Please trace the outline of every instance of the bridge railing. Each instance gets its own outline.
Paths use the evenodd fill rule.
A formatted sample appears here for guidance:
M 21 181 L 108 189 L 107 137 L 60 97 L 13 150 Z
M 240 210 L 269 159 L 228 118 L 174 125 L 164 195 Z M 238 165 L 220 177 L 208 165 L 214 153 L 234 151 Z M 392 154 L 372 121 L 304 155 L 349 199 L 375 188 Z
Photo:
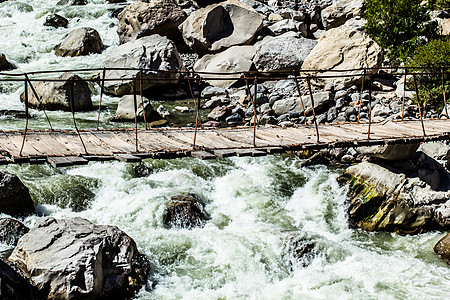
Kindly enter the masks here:
M 321 79 L 327 79 L 351 77 L 360 78 L 361 90 L 359 102 L 357 123 L 360 123 L 361 110 L 364 90 L 368 91 L 368 122 L 367 138 L 370 139 L 372 120 L 372 86 L 371 81 L 375 78 L 389 76 L 404 77 L 404 86 L 402 100 L 402 121 L 404 118 L 407 76 L 412 76 L 423 134 L 426 135 L 422 112 L 423 110 L 417 83 L 417 76 L 441 76 L 442 82 L 443 103 L 446 117 L 449 118 L 447 107 L 445 84 L 445 78 L 449 73 L 450 67 L 396 67 L 364 68 L 340 70 L 300 70 L 269 72 L 258 72 L 254 71 L 229 73 L 219 73 L 184 71 L 167 71 L 139 68 L 94 68 L 39 71 L 23 73 L 15 72 L 0 72 L 0 82 L 24 82 L 24 99 L 26 120 L 20 154 L 22 154 L 29 123 L 29 88 L 36 100 L 41 103 L 41 97 L 37 92 L 33 84 L 35 82 L 54 82 L 69 81 L 69 98 L 74 126 L 81 143 L 86 153 L 87 151 L 75 118 L 74 85 L 76 81 L 84 81 L 99 84 L 100 88 L 99 104 L 96 130 L 99 130 L 99 126 L 103 96 L 105 92 L 105 82 L 112 81 L 131 81 L 134 100 L 134 112 L 135 150 L 139 153 L 138 124 L 138 105 L 141 105 L 144 112 L 143 89 L 145 81 L 164 81 L 171 80 L 186 81 L 190 95 L 193 101 L 195 109 L 195 123 L 193 141 L 193 149 L 195 149 L 197 132 L 202 123 L 200 115 L 200 92 L 196 97 L 193 87 L 194 81 L 200 86 L 204 81 L 225 80 L 235 80 L 245 84 L 247 95 L 253 107 L 253 146 L 256 147 L 256 129 L 259 125 L 257 114 L 257 88 L 259 83 L 269 80 L 279 80 L 292 79 L 295 83 L 298 95 L 303 111 L 306 125 L 306 108 L 302 98 L 303 92 L 299 83 L 306 85 L 305 92 L 309 94 L 310 98 L 317 143 L 320 143 L 320 134 L 314 104 L 314 100 L 312 88 L 314 82 Z M 89 78 L 70 78 L 70 80 L 48 77 L 59 73 L 72 72 L 91 74 L 96 75 Z M 112 78 L 106 76 L 107 71 L 133 71 L 138 72 L 139 76 Z M 51 131 L 55 130 L 44 108 L 43 110 Z M 156 76 L 150 79 L 143 77 L 143 74 L 153 74 Z M 143 112 L 145 128 L 146 131 L 149 125 Z M 250 83 L 253 83 L 254 92 L 250 92 Z

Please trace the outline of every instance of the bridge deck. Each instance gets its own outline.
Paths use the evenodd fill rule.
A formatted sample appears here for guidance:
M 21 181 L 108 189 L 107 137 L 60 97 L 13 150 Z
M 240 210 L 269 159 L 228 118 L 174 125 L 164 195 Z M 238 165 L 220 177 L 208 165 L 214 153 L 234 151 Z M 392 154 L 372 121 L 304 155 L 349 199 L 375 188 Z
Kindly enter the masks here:
M 450 120 L 429 120 L 425 121 L 426 138 L 423 134 L 420 121 L 389 122 L 382 124 L 372 124 L 370 140 L 367 135 L 368 124 L 361 124 L 349 123 L 337 125 L 319 125 L 320 142 L 316 143 L 315 126 L 302 126 L 286 128 L 260 126 L 256 131 L 256 149 L 253 145 L 253 128 L 246 127 L 215 129 L 199 129 L 196 138 L 196 147 L 203 151 L 192 151 L 193 145 L 194 129 L 190 128 L 176 129 L 160 129 L 138 130 L 138 153 L 136 149 L 136 134 L 134 130 L 81 130 L 80 134 L 87 150 L 86 152 L 76 132 L 72 130 L 38 131 L 28 131 L 21 156 L 19 155 L 23 139 L 23 131 L 0 131 L 0 162 L 5 163 L 36 162 L 49 162 L 56 166 L 60 166 L 87 163 L 88 160 L 98 160 L 117 159 L 127 161 L 138 161 L 142 158 L 151 157 L 169 158 L 190 155 L 201 158 L 211 158 L 217 156 L 225 156 L 262 155 L 267 153 L 306 149 L 316 149 L 334 147 L 362 146 L 389 143 L 405 143 L 449 139 Z

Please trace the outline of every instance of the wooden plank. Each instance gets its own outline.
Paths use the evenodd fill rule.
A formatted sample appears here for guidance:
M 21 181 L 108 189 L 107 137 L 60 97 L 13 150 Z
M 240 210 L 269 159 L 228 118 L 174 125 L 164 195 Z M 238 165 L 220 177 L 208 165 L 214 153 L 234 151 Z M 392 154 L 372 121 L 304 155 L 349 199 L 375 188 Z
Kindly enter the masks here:
M 115 154 L 114 156 L 117 160 L 127 162 L 140 162 L 143 160 L 140 157 L 129 154 Z
M 286 152 L 284 148 L 282 147 L 263 147 L 265 148 L 261 148 L 259 149 L 267 152 L 267 153 L 271 154 L 282 153 Z
M 47 160 L 52 166 L 57 167 L 64 167 L 76 165 L 83 165 L 88 164 L 89 161 L 81 157 L 74 156 L 58 157 L 52 156 L 54 157 L 48 157 Z
M 218 157 L 224 158 L 234 156 L 236 155 L 236 150 L 234 149 L 226 149 L 222 150 L 214 150 L 214 152 L 212 153 Z
M 192 151 L 191 154 L 192 157 L 197 158 L 203 160 L 212 159 L 216 158 L 216 156 L 208 152 L 204 151 Z
M 252 149 L 252 153 L 251 156 L 254 157 L 266 156 L 268 154 L 267 152 L 255 149 Z
M 236 156 L 240 157 L 251 156 L 252 156 L 254 150 L 252 149 L 236 149 Z
M 83 155 L 82 157 L 87 160 L 90 161 L 106 161 L 115 160 L 115 157 L 112 155 Z
M 125 142 L 119 138 L 114 135 L 114 133 L 106 131 L 100 131 L 96 132 L 90 132 L 103 143 L 114 149 L 114 153 L 115 152 L 127 153 L 135 151 L 135 146 Z
M 0 165 L 4 165 L 9 164 L 9 160 L 5 157 L 4 156 L 0 156 Z

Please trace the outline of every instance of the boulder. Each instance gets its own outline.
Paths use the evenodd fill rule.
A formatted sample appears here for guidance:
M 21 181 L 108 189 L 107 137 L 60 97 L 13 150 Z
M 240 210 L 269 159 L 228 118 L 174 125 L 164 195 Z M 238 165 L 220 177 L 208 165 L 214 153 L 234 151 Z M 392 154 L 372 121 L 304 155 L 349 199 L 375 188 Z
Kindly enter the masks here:
M 220 53 L 205 55 L 195 63 L 194 68 L 195 73 L 196 72 L 225 73 L 244 73 L 250 71 L 252 64 L 252 60 L 256 52 L 255 46 L 234 46 Z M 210 84 L 217 87 L 228 88 L 232 86 L 236 82 L 240 75 L 238 74 L 233 74 L 231 75 L 226 75 L 214 76 L 222 78 L 219 80 L 205 80 Z
M 60 44 L 55 47 L 55 54 L 58 56 L 80 56 L 87 55 L 95 53 L 100 53 L 103 48 L 103 44 L 100 36 L 96 30 L 92 28 L 84 27 L 86 28 L 79 28 L 72 31 L 68 34 Z
M 282 99 L 277 101 L 273 104 L 272 108 L 276 115 L 281 115 L 294 111 L 303 116 L 303 109 L 300 98 L 296 97 L 290 97 L 292 98 Z M 314 104 L 314 109 L 316 114 L 322 112 L 325 108 L 326 110 L 333 100 L 333 94 L 325 91 L 326 92 L 320 92 L 313 94 Z M 312 115 L 313 111 L 312 110 L 311 99 L 309 95 L 305 96 L 302 96 L 303 104 L 307 115 Z
M 222 51 L 232 46 L 247 44 L 251 42 L 257 33 L 262 27 L 263 19 L 261 15 L 248 6 L 236 0 L 231 0 L 218 4 L 213 4 L 207 7 L 192 12 L 189 16 L 180 26 L 184 40 L 189 47 L 195 51 L 201 53 Z
M 49 14 L 46 18 L 46 20 L 43 25 L 46 26 L 48 26 L 56 28 L 63 27 L 67 27 L 69 22 L 67 19 L 57 14 L 53 13 L 54 14 Z
M 333 72 L 333 70 L 343 70 L 381 67 L 383 60 L 383 53 L 381 47 L 374 42 L 369 36 L 364 33 L 353 30 L 344 25 L 326 31 L 304 62 L 302 69 L 307 70 L 331 70 L 325 73 L 314 71 L 303 74 L 307 76 L 325 75 L 330 76 L 340 76 L 343 72 Z M 361 71 L 346 72 L 346 75 L 355 75 L 350 77 L 320 78 L 310 81 L 315 85 L 322 88 L 326 85 L 335 87 L 335 90 L 340 90 L 360 83 L 363 76 Z M 368 71 L 369 74 L 378 70 L 374 69 Z
M 333 28 L 338 27 L 344 24 L 348 20 L 355 17 L 360 15 L 362 11 L 364 0 L 340 0 L 333 3 L 321 11 L 322 22 L 326 30 Z
M 16 67 L 6 59 L 6 56 L 2 53 L 0 53 L 0 71 L 5 71 L 15 69 Z
M 300 70 L 305 60 L 317 43 L 317 41 L 296 36 L 296 35 L 288 32 L 280 36 L 275 37 L 267 36 L 262 41 L 255 43 L 256 53 L 253 59 L 256 69 L 260 72 L 285 71 Z
M 118 25 L 117 32 L 119 36 L 120 44 L 135 40 L 144 36 L 148 36 L 154 34 L 165 36 L 172 40 L 176 39 L 180 34 L 178 27 L 187 17 L 186 13 L 180 8 L 174 0 L 157 0 L 153 1 L 147 2 L 138 1 L 126 6 L 122 12 L 118 16 L 119 23 Z
M 284 19 L 268 27 L 275 35 L 280 35 L 287 32 L 291 31 L 295 32 L 298 31 L 302 33 L 303 37 L 307 37 L 307 26 L 305 23 L 296 21 L 292 19 Z
M 32 84 L 39 98 L 38 100 L 32 90 L 28 85 L 28 102 L 31 107 L 39 109 L 72 111 L 72 85 L 73 87 L 73 95 L 74 111 L 85 111 L 93 109 L 91 97 L 91 92 L 87 83 L 79 76 L 69 72 L 61 74 L 57 79 L 61 81 L 44 81 Z M 25 93 L 22 93 L 20 97 L 21 101 L 25 103 Z
M 26 216 L 34 213 L 35 209 L 34 204 L 30 196 L 28 188 L 24 185 L 16 175 L 4 171 L 0 171 L 0 212 L 16 217 L 17 216 Z
M 282 255 L 284 259 L 288 264 L 291 270 L 293 270 L 295 266 L 305 267 L 308 266 L 317 254 L 316 247 L 314 243 L 299 235 L 290 235 L 285 238 Z
M 411 144 L 404 144 L 384 145 L 361 147 L 355 149 L 361 154 L 386 160 L 394 160 L 396 161 L 401 160 L 405 160 L 411 158 L 416 152 L 419 146 L 419 143 L 415 143 Z
M 15 246 L 20 237 L 27 233 L 30 229 L 23 224 L 23 223 L 15 219 L 6 217 L 0 217 L 0 242 L 10 245 Z
M 193 194 L 184 194 L 172 197 L 167 207 L 164 217 L 164 224 L 169 228 L 181 228 L 192 229 L 198 227 L 203 227 L 206 223 L 209 218 L 203 208 L 203 204 L 198 196 Z
M 423 181 L 420 177 L 420 172 L 425 170 L 436 169 L 437 165 L 429 164 L 423 158 L 423 154 L 408 161 L 383 163 L 379 161 L 377 164 L 366 161 L 348 168 L 341 180 L 350 185 L 348 194 L 349 200 L 349 206 L 348 210 L 350 225 L 369 231 L 388 231 L 403 234 L 413 234 L 433 230 L 447 230 L 450 224 L 449 215 L 445 218 L 440 218 L 441 209 L 450 207 L 450 175 L 443 169 L 438 171 L 441 178 L 439 187 L 432 187 L 429 182 Z
M 434 252 L 439 255 L 450 265 L 450 233 L 448 233 L 448 234 L 438 241 L 436 245 L 434 247 Z
M 30 232 L 22 236 L 9 258 L 30 280 L 32 284 L 45 294 L 45 298 L 52 299 L 76 299 L 123 298 L 130 297 L 146 283 L 149 270 L 149 264 L 147 258 L 138 252 L 136 244 L 132 238 L 115 226 L 97 225 L 79 217 L 59 220 L 52 217 L 38 218 Z
M 0 280 L 1 284 L 0 289 L 1 294 L 0 297 L 2 299 L 44 299 L 45 297 L 34 287 L 30 283 L 21 273 L 19 269 L 11 263 L 7 261 L 0 259 Z
M 135 121 L 134 95 L 124 95 L 119 101 L 117 109 L 113 119 L 115 121 Z M 145 120 L 150 122 L 153 109 L 153 107 L 150 102 L 146 97 L 143 97 L 142 102 L 140 96 L 136 96 L 137 120 L 140 121 L 144 121 L 144 116 L 143 112 L 145 111 Z
M 440 25 L 440 34 L 443 35 L 450 35 L 450 18 L 446 18 L 441 21 L 439 25 Z
M 221 106 L 217 106 L 208 114 L 208 118 L 213 120 L 218 121 L 225 120 L 226 118 L 227 117 L 231 115 L 231 109 L 227 107 Z
M 141 74 L 139 70 L 107 70 L 105 74 L 106 78 L 119 80 L 109 80 L 104 82 L 104 92 L 110 94 L 120 96 L 133 93 L 132 82 L 132 78 L 136 78 L 136 89 L 140 91 L 140 81 L 141 75 L 143 80 L 143 91 L 150 89 L 160 88 L 175 85 L 178 81 L 179 74 L 173 71 L 180 71 L 182 67 L 182 63 L 175 44 L 166 37 L 154 34 L 119 46 L 109 53 L 109 54 L 101 66 L 105 68 L 129 68 L 144 69 Z M 154 80 L 159 78 L 165 80 Z

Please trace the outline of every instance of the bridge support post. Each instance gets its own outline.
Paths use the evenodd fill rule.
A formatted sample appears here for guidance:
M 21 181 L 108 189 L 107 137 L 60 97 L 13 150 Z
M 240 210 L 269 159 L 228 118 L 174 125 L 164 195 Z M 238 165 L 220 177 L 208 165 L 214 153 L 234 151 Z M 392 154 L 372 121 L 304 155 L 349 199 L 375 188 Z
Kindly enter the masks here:
M 41 105 L 41 100 L 33 86 L 31 81 L 28 76 L 29 75 L 25 73 L 24 75 L 31 89 L 31 90 L 39 103 L 39 109 Z M 48 116 L 45 109 L 43 109 L 43 111 L 49 124 L 51 132 L 52 131 L 53 131 L 52 125 Z
M 104 67 L 103 69 L 101 81 L 101 86 L 100 97 L 98 113 L 97 124 L 97 130 L 99 130 L 99 122 L 101 110 L 101 106 L 104 90 L 104 86 L 106 73 L 106 69 Z
M 82 145 L 86 155 L 88 152 L 85 145 L 78 128 L 76 122 L 75 116 L 74 97 L 74 79 L 69 79 L 70 89 L 70 98 L 72 114 L 74 125 L 78 136 L 80 140 Z
M 140 69 L 139 87 L 140 93 L 141 103 L 143 114 L 144 122 L 146 131 L 148 128 L 147 123 L 145 110 L 143 96 L 143 71 L 144 70 Z
M 187 76 L 189 77 L 185 80 L 187 80 L 191 95 L 191 96 L 193 100 L 196 111 L 196 117 L 194 133 L 193 142 L 193 150 L 195 150 L 196 144 L 196 139 L 198 128 L 198 126 L 199 120 L 201 124 L 201 121 L 200 115 L 199 112 L 200 100 L 200 96 L 199 94 L 198 103 L 197 101 L 195 98 L 195 97 L 192 86 L 191 80 L 192 80 L 195 78 Z M 199 84 L 201 85 L 201 80 L 200 78 Z
M 402 116 L 401 120 L 405 119 L 404 118 L 404 109 L 406 94 L 406 83 L 407 73 L 407 69 L 405 66 L 404 71 L 404 84 L 403 91 L 402 108 Z
M 27 134 L 29 118 L 28 119 L 29 111 L 29 101 L 28 96 L 29 98 L 28 91 L 28 77 L 25 75 L 24 83 L 25 89 L 24 95 L 25 99 L 25 106 L 26 122 L 25 126 L 23 139 L 19 154 L 19 156 L 22 156 L 22 153 L 26 139 L 26 134 Z
M 366 68 L 364 68 L 364 71 L 361 84 L 361 89 L 359 105 L 358 116 L 357 122 L 359 125 L 360 121 L 360 117 L 362 104 L 362 100 L 364 88 L 364 84 L 366 75 Z
M 447 119 L 449 118 L 449 116 L 447 106 L 446 95 L 445 88 L 444 75 L 444 71 L 442 66 L 441 68 L 441 72 L 442 76 L 441 74 L 442 80 L 442 88 L 444 104 L 444 107 Z
M 368 109 L 369 107 L 369 114 L 368 112 L 369 117 L 368 134 L 368 138 L 370 141 L 371 125 L 372 118 L 371 115 L 372 111 L 371 104 L 372 106 L 371 95 L 371 81 L 369 78 L 368 82 L 368 86 L 369 100 Z
M 310 96 L 311 104 L 313 113 L 314 121 L 316 132 L 317 143 L 321 142 L 320 141 L 320 138 L 319 133 L 318 126 L 317 122 L 316 117 L 314 106 L 314 100 L 311 87 L 310 77 L 308 75 L 307 80 L 307 82 Z M 305 121 L 306 123 L 306 120 Z
M 136 86 L 136 79 L 134 76 L 132 81 L 133 99 L 134 110 L 135 128 L 135 150 L 138 154 L 139 151 L 138 140 L 138 135 L 137 116 L 137 105 Z M 143 114 L 145 114 L 145 111 L 143 111 Z
M 422 128 L 424 138 L 426 135 L 426 134 L 423 121 L 421 105 L 420 100 L 416 78 L 416 74 L 413 74 L 413 78 L 415 89 L 417 100 L 419 112 L 419 115 Z
M 298 76 L 295 75 L 295 71 L 294 73 L 294 77 L 296 85 L 297 90 L 299 95 L 299 97 L 303 111 L 304 116 L 305 120 L 305 125 L 306 123 L 306 117 L 307 119 L 305 107 L 301 96 L 301 92 L 298 80 Z

